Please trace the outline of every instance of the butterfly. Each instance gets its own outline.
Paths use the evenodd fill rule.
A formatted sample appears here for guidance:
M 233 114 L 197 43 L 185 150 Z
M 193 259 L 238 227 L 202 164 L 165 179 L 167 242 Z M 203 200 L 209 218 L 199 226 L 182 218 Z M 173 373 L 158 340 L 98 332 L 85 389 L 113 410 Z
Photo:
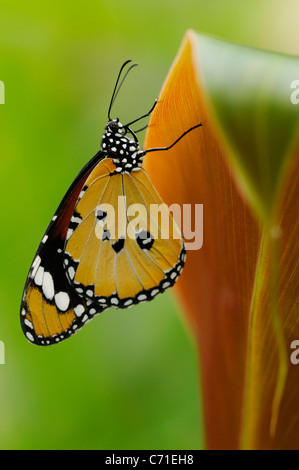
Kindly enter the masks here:
M 128 73 L 136 64 L 130 64 L 121 80 L 123 71 L 131 59 L 121 66 L 114 88 L 108 112 L 108 119 L 102 139 L 100 151 L 85 165 L 68 189 L 45 232 L 28 273 L 21 304 L 21 326 L 26 337 L 31 343 L 43 346 L 56 344 L 70 337 L 97 315 L 109 307 L 126 308 L 138 303 L 151 300 L 175 284 L 185 264 L 186 253 L 183 238 L 170 213 L 152 184 L 143 167 L 143 160 L 146 154 L 153 151 L 168 150 L 189 132 L 202 124 L 196 125 L 185 132 L 170 146 L 142 150 L 136 134 L 144 128 L 134 131 L 130 126 L 151 114 L 156 104 L 157 99 L 148 113 L 124 125 L 117 119 L 111 119 L 111 109 L 117 95 Z M 136 212 L 131 210 L 137 206 L 143 208 L 136 222 Z M 155 213 L 151 208 L 159 206 L 160 212 Z

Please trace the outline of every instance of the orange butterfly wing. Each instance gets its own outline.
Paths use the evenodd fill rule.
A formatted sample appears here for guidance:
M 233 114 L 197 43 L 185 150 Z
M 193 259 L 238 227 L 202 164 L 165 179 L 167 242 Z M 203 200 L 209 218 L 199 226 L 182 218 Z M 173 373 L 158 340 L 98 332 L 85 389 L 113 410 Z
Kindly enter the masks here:
M 98 164 L 85 183 L 86 190 L 81 193 L 75 208 L 76 216 L 76 226 L 70 229 L 67 236 L 64 265 L 69 279 L 78 294 L 105 308 L 112 307 L 125 308 L 133 304 L 153 299 L 155 296 L 174 284 L 183 267 L 186 255 L 182 236 L 172 217 L 143 169 L 137 171 L 118 173 L 112 159 L 107 157 Z M 136 205 L 143 210 L 137 224 L 133 213 Z
M 104 310 L 98 305 L 94 305 L 89 301 L 79 296 L 70 285 L 63 266 L 64 246 L 68 227 L 72 226 L 74 215 L 74 208 L 86 180 L 103 155 L 100 151 L 81 171 L 67 192 L 51 221 L 39 246 L 33 262 L 30 268 L 24 290 L 21 307 L 21 325 L 26 338 L 31 342 L 37 345 L 44 345 L 55 344 L 69 337 L 79 329 L 96 314 Z

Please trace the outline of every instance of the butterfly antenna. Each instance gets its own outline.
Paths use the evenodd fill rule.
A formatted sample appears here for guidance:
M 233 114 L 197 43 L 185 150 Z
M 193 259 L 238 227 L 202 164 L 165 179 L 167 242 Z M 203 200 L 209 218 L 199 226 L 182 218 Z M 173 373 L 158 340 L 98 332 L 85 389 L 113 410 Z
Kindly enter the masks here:
M 116 82 L 111 99 L 108 112 L 108 116 L 109 122 L 111 119 L 111 115 L 110 115 L 112 107 L 116 98 L 123 83 L 128 74 L 132 68 L 138 65 L 137 63 L 133 63 L 127 70 L 119 85 L 118 87 L 118 85 L 122 72 L 124 68 L 128 63 L 132 62 L 132 60 L 129 60 L 125 61 L 123 65 L 122 65 L 117 78 Z
M 147 117 L 151 114 L 154 109 L 156 105 L 158 100 L 156 99 L 153 105 L 149 111 L 149 112 L 134 120 L 125 125 L 124 127 L 128 128 L 131 125 L 146 117 Z M 145 129 L 148 126 L 146 126 L 144 127 L 138 131 L 135 131 L 135 133 L 140 131 L 141 130 Z
M 126 60 L 122 65 L 117 78 L 112 95 L 108 111 L 108 119 L 111 120 L 110 114 L 111 110 L 115 95 L 118 84 L 118 83 L 120 79 L 121 74 L 124 68 L 131 60 Z
M 135 135 L 136 134 L 144 130 L 148 127 L 148 124 L 147 124 L 141 128 L 137 130 L 134 130 Z
M 169 146 L 167 147 L 163 147 L 151 148 L 144 151 L 146 153 L 157 151 L 162 151 L 171 149 L 174 145 L 175 145 L 186 135 L 193 130 L 202 126 L 202 123 L 192 127 L 186 131 L 174 142 Z

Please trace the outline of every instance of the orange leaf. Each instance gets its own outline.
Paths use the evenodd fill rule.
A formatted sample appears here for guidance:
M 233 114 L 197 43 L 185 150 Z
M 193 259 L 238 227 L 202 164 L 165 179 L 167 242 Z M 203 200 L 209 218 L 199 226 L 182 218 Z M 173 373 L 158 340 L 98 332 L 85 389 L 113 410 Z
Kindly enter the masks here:
M 292 215 L 298 199 L 298 183 L 294 177 L 294 171 L 285 172 L 286 164 L 277 160 L 272 187 L 270 178 L 263 182 L 263 174 L 253 171 L 241 175 L 240 168 L 251 168 L 245 152 L 235 166 L 236 156 L 224 140 L 225 128 L 221 114 L 217 114 L 217 107 L 213 106 L 203 73 L 198 51 L 201 45 L 200 37 L 189 30 L 165 82 L 157 105 L 152 116 L 145 144 L 145 148 L 168 146 L 189 128 L 200 122 L 204 126 L 193 131 L 167 152 L 148 154 L 145 165 L 153 182 L 166 204 L 203 204 L 203 245 L 201 250 L 188 250 L 186 266 L 176 289 L 197 340 L 203 393 L 207 448 L 212 449 L 265 448 L 298 447 L 293 430 L 299 430 L 299 412 L 294 414 L 296 392 L 299 393 L 299 379 L 296 384 L 296 369 L 285 361 L 284 342 L 277 346 L 284 335 L 287 348 L 298 329 L 294 298 L 299 277 L 295 273 L 297 259 L 292 251 L 298 238 L 298 227 L 293 224 Z M 276 224 L 283 232 L 278 257 L 279 291 L 270 299 L 274 259 L 269 248 L 269 221 L 273 211 Z M 238 144 L 239 152 L 252 136 L 252 128 L 242 135 L 228 125 L 231 136 Z M 287 161 L 294 161 L 295 149 L 287 143 L 289 137 L 285 131 L 281 151 L 292 149 L 292 157 Z M 260 212 L 254 201 L 262 201 L 263 191 L 267 196 L 267 203 Z M 292 121 L 292 138 L 298 122 L 293 120 L 293 108 L 291 114 L 283 114 Z M 286 383 L 283 374 L 276 374 L 280 366 L 287 367 L 288 375 Z M 272 313 L 272 301 L 277 298 L 279 316 Z M 272 150 L 266 148 L 267 139 L 260 139 L 269 156 Z M 280 328 L 279 317 L 284 324 L 285 331 L 276 331 Z M 236 113 L 243 113 L 235 99 Z M 268 214 L 269 218 L 264 224 L 261 214 Z M 259 161 L 259 153 L 252 155 L 253 161 Z M 268 114 L 259 112 L 259 117 L 267 118 Z M 283 428 L 288 429 L 288 438 L 284 435 Z M 279 155 L 279 149 L 275 148 L 275 154 Z M 250 187 L 255 194 L 251 198 Z M 274 126 L 281 125 L 278 119 Z
M 190 133 L 172 149 L 163 155 L 153 154 L 147 157 L 146 168 L 154 184 L 167 204 L 178 202 L 182 204 L 203 204 L 203 246 L 201 250 L 188 252 L 186 266 L 177 287 L 179 294 L 199 342 L 208 448 L 238 448 L 239 440 L 245 372 L 249 309 L 260 239 L 258 226 L 232 180 L 221 143 L 215 129 L 201 85 L 196 86 L 197 76 L 192 57 L 192 36 L 188 35 L 165 82 L 155 113 L 152 117 L 145 147 L 161 146 L 171 144 L 183 131 L 202 121 L 203 127 Z

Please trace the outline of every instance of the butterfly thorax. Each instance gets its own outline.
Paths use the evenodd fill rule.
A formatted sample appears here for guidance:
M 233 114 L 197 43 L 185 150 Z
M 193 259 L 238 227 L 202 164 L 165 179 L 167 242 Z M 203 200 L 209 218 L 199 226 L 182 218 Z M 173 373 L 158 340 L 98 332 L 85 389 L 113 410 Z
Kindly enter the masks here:
M 101 147 L 102 151 L 106 153 L 108 157 L 113 158 L 113 161 L 116 166 L 116 172 L 128 172 L 140 170 L 145 153 L 140 147 L 138 140 L 133 131 L 120 123 L 118 119 L 116 119 L 108 122 L 106 126 L 105 131 L 102 137 Z M 130 132 L 134 138 L 129 137 L 126 133 Z

